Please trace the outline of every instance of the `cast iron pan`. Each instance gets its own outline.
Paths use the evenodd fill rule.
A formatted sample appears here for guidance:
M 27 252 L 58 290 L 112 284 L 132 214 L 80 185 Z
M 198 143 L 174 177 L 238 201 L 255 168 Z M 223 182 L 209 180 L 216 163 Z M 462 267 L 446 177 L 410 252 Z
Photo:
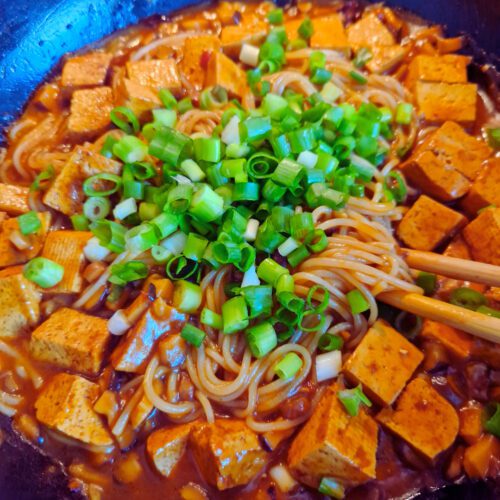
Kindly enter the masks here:
M 167 15 L 175 10 L 199 3 L 193 0 L 0 0 L 0 145 L 4 139 L 3 132 L 12 120 L 16 118 L 35 87 L 47 77 L 65 53 L 75 51 L 143 18 L 158 14 Z M 427 20 L 446 26 L 448 35 L 467 34 L 468 45 L 465 50 L 476 58 L 471 77 L 495 91 L 499 81 L 495 68 L 500 69 L 500 0 L 385 0 L 387 6 L 404 8 Z M 9 419 L 0 415 L 0 500 L 75 500 L 83 498 L 68 488 L 66 475 L 61 465 L 19 436 L 11 427 Z M 418 498 L 430 500 L 487 500 L 500 499 L 500 486 L 482 482 L 451 486 L 438 491 L 422 493 Z M 347 0 L 352 9 L 356 9 L 357 0 Z

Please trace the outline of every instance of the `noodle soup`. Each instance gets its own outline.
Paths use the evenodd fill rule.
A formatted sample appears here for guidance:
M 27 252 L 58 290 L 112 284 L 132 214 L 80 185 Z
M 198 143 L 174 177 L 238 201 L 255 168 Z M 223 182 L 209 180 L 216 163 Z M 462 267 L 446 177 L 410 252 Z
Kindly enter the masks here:
M 440 27 L 418 24 L 380 4 L 362 8 L 347 2 L 298 4 L 281 9 L 271 4 L 223 3 L 138 25 L 112 36 L 97 47 L 66 57 L 58 74 L 36 91 L 20 119 L 9 128 L 7 149 L 1 154 L 0 351 L 0 410 L 23 435 L 66 465 L 73 494 L 93 498 L 241 498 L 400 497 L 466 480 L 498 481 L 500 462 L 500 353 L 493 334 L 475 331 L 476 318 L 500 317 L 500 295 L 497 287 L 419 271 L 419 251 L 499 266 L 500 262 L 499 120 L 486 93 L 466 77 L 470 58 L 460 54 L 461 38 L 446 38 Z M 437 301 L 473 323 L 406 307 L 404 297 Z

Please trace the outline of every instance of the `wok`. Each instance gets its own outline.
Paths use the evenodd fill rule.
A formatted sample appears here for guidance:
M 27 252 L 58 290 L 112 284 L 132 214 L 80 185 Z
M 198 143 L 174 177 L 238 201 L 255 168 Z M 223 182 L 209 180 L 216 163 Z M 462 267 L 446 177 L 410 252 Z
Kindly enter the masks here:
M 176 10 L 200 3 L 195 0 L 150 0 L 138 1 L 116 0 L 0 0 L 0 146 L 5 139 L 3 133 L 8 125 L 19 113 L 33 90 L 57 65 L 62 56 L 94 42 L 111 33 L 152 15 L 167 15 Z M 473 79 L 479 80 L 496 94 L 499 80 L 497 71 L 500 67 L 500 0 L 385 0 L 387 6 L 403 8 L 424 19 L 446 26 L 448 35 L 466 34 L 468 42 L 465 51 L 475 57 L 475 63 L 471 69 Z M 61 465 L 19 436 L 12 428 L 8 419 L 0 415 L 0 500 L 39 500 L 78 499 L 82 497 L 68 488 L 66 475 Z M 499 487 L 483 482 L 451 486 L 438 491 L 421 493 L 419 499 L 489 499 L 500 498 Z M 355 8 L 356 0 L 347 0 Z

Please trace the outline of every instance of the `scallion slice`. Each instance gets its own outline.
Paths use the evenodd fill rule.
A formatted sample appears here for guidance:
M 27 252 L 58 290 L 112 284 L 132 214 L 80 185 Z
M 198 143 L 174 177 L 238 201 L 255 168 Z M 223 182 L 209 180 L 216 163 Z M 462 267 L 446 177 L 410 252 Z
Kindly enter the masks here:
M 21 234 L 25 235 L 29 235 L 37 232 L 41 228 L 42 224 L 38 215 L 36 211 L 30 211 L 17 217 L 18 224 Z
M 63 279 L 64 273 L 64 267 L 57 263 L 49 259 L 42 257 L 36 257 L 28 262 L 23 269 L 23 276 L 30 281 L 31 281 L 43 288 L 49 288 L 55 286 Z
M 179 280 L 174 283 L 174 287 L 173 304 L 175 308 L 182 312 L 192 314 L 196 312 L 201 305 L 202 297 L 202 291 L 199 285 L 183 280 Z
M 301 357 L 294 352 L 289 352 L 275 365 L 274 370 L 277 375 L 283 380 L 287 380 L 295 376 L 298 371 L 302 368 L 303 362 Z
M 191 324 L 187 323 L 182 329 L 180 335 L 186 342 L 196 347 L 200 347 L 204 340 L 206 336 L 205 332 Z
M 245 334 L 248 345 L 254 357 L 260 358 L 271 352 L 276 347 L 278 342 L 276 333 L 272 325 L 269 321 L 265 321 L 246 330 Z
M 371 407 L 372 403 L 364 393 L 363 393 L 361 385 L 359 385 L 352 389 L 346 389 L 338 392 L 338 398 L 344 407 L 347 412 L 350 416 L 357 416 L 359 412 L 359 408 L 361 404 L 365 404 L 366 406 Z

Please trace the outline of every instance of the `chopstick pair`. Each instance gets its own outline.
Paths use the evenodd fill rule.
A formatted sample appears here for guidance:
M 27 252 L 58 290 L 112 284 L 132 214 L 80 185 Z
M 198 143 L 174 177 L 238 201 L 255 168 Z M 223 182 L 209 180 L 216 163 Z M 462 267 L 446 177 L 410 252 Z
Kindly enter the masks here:
M 408 293 L 397 291 L 379 293 L 377 299 L 392 306 L 419 316 L 444 323 L 450 326 L 495 343 L 500 343 L 500 319 L 470 310 L 415 293 Z M 418 270 L 430 272 L 461 280 L 481 283 L 491 286 L 500 286 L 500 267 L 484 263 L 445 256 L 428 252 L 407 249 L 403 249 L 403 253 L 409 266 Z

